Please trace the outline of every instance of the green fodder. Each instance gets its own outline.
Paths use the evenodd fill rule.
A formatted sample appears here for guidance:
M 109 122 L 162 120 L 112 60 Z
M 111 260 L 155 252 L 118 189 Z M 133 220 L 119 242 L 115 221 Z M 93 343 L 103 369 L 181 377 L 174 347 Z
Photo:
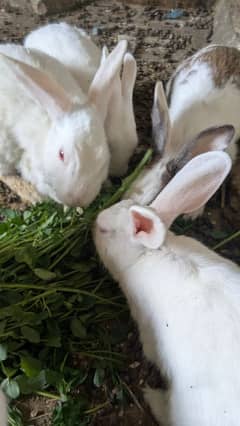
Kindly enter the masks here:
M 39 204 L 23 212 L 16 212 L 9 210 L 0 210 L 0 376 L 3 388 L 10 398 L 16 399 L 20 395 L 34 392 L 66 403 L 69 394 L 88 379 L 90 366 L 86 363 L 83 368 L 80 360 L 94 360 L 93 384 L 98 388 L 104 380 L 106 368 L 111 370 L 121 362 L 123 356 L 111 348 L 123 335 L 115 328 L 108 327 L 109 322 L 118 320 L 127 310 L 125 302 L 118 288 L 101 265 L 95 252 L 91 236 L 92 225 L 99 211 L 118 201 L 142 169 L 151 156 L 150 149 L 132 174 L 124 180 L 120 186 L 116 185 L 102 192 L 95 202 L 84 211 L 75 208 L 67 209 L 53 203 Z M 90 414 L 92 410 L 87 403 L 80 404 L 78 397 L 77 413 L 84 409 Z M 73 360 L 76 353 L 79 361 L 77 368 L 73 368 Z M 64 411 L 60 410 L 60 415 L 57 411 L 54 417 L 62 416 Z M 20 415 L 15 412 L 12 418 Z

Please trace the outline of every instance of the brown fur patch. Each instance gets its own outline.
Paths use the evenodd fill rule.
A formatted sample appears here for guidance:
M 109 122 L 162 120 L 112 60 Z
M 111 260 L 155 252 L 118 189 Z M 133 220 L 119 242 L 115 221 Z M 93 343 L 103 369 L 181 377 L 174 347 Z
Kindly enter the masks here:
M 194 55 L 184 61 L 177 69 L 175 73 L 171 78 L 168 93 L 168 103 L 170 104 L 174 84 L 176 79 L 182 71 L 186 71 L 189 70 L 189 72 L 185 78 L 182 83 L 186 85 L 188 77 L 190 77 L 193 72 L 192 67 L 197 63 L 206 63 L 212 68 L 213 72 L 213 79 L 217 88 L 221 88 L 231 79 L 233 83 L 240 89 L 240 52 L 237 48 L 225 46 L 215 46 L 203 49 Z

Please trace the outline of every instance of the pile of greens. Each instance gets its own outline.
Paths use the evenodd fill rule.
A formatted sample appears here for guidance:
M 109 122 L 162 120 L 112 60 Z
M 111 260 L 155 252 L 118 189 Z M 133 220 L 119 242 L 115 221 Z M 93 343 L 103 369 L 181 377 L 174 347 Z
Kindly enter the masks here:
M 117 366 L 121 364 L 123 356 L 112 348 L 123 337 L 115 323 L 128 314 L 126 304 L 117 286 L 111 279 L 98 260 L 91 237 L 92 224 L 98 212 L 119 200 L 151 156 L 150 149 L 133 173 L 123 181 L 120 187 L 114 186 L 102 193 L 92 205 L 83 212 L 76 209 L 66 209 L 53 203 L 43 203 L 21 212 L 0 209 L 0 379 L 2 387 L 10 399 L 16 399 L 21 395 L 33 393 L 58 400 L 53 416 L 52 425 L 86 425 L 92 413 L 98 409 L 87 400 L 85 392 L 81 395 L 81 385 L 89 382 L 97 388 L 102 384 L 109 371 L 115 384 L 119 384 Z M 10 425 L 21 425 L 21 413 L 16 409 L 10 409 Z M 109 322 L 114 325 L 108 327 Z

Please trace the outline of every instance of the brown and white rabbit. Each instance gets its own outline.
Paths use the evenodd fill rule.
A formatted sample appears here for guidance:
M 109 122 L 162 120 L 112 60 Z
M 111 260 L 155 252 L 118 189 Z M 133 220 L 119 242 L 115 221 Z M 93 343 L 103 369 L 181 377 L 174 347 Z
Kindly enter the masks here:
M 152 113 L 152 130 L 155 147 L 158 154 L 158 158 L 151 167 L 146 169 L 133 184 L 129 191 L 125 194 L 125 198 L 130 198 L 141 204 L 148 204 L 164 186 L 184 164 L 196 155 L 213 150 L 227 150 L 234 162 L 236 158 L 237 148 L 236 142 L 240 136 L 240 121 L 239 117 L 240 105 L 240 51 L 233 47 L 211 45 L 202 49 L 191 57 L 186 59 L 177 69 L 171 78 L 167 86 L 167 102 L 161 82 L 156 83 Z M 224 132 L 222 126 L 226 124 L 232 125 L 235 129 L 235 134 L 229 132 L 229 138 L 223 137 Z M 216 133 L 216 127 L 218 127 L 219 138 L 215 138 L 213 144 L 211 136 L 212 132 Z
M 145 395 L 153 413 L 162 426 L 239 426 L 240 410 L 239 398 L 240 392 L 240 268 L 230 261 L 218 255 L 194 239 L 184 236 L 178 236 L 168 230 L 176 217 L 184 213 L 190 213 L 200 208 L 213 195 L 229 172 L 231 167 L 230 157 L 226 153 L 217 151 L 200 154 L 188 162 L 172 179 L 160 193 L 150 206 L 144 207 L 136 204 L 131 200 L 124 200 L 101 212 L 97 218 L 94 233 L 95 244 L 100 257 L 106 267 L 119 284 L 127 298 L 133 318 L 137 322 L 145 356 L 165 373 L 169 383 L 168 391 L 147 388 Z M 226 133 L 221 138 L 229 138 Z

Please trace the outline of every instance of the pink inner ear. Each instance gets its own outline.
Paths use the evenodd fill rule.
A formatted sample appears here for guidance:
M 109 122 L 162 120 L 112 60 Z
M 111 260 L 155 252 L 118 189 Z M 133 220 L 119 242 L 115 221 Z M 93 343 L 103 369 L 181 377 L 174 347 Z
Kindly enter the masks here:
M 137 212 L 132 212 L 135 228 L 134 232 L 136 236 L 140 231 L 150 234 L 153 228 L 153 221 L 141 215 Z

